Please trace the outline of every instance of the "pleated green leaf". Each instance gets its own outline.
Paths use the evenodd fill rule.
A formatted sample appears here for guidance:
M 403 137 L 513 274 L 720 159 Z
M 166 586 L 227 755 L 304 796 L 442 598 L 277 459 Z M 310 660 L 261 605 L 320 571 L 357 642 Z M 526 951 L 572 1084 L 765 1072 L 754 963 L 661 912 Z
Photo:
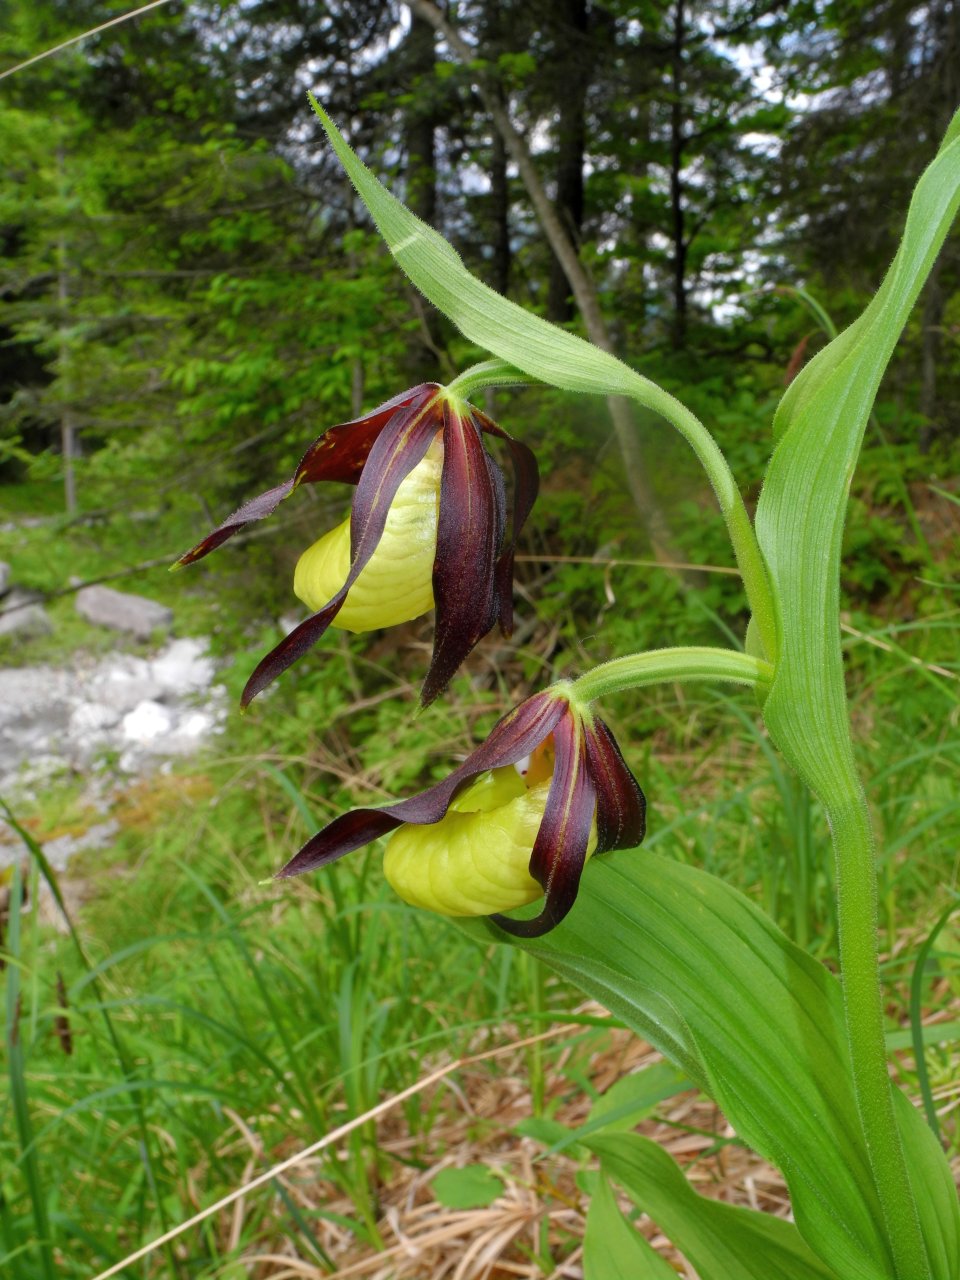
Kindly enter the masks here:
M 430 302 L 446 315 L 470 341 L 535 379 L 569 391 L 631 395 L 641 400 L 644 385 L 659 397 L 663 394 L 655 386 L 610 354 L 528 312 L 482 283 L 466 267 L 451 245 L 394 197 L 358 158 L 312 94 L 309 100 L 342 164 L 401 269 Z
M 584 1240 L 584 1280 L 677 1280 L 677 1273 L 625 1219 L 618 1206 L 606 1178 L 600 1178 L 588 1210 Z
M 622 1185 L 638 1206 L 650 1216 L 693 1265 L 702 1280 L 843 1280 L 842 1274 L 824 1266 L 808 1248 L 793 1223 L 697 1195 L 674 1160 L 654 1142 L 635 1134 L 593 1137 L 585 1144 L 600 1157 L 602 1170 Z
M 791 942 L 767 916 L 736 890 L 703 872 L 639 850 L 607 855 L 588 865 L 575 911 L 545 938 L 514 943 L 540 957 L 672 1058 L 689 1078 L 714 1097 L 741 1138 L 781 1170 L 788 1184 L 798 1229 L 812 1250 L 844 1280 L 894 1280 L 895 1274 L 855 1106 L 839 984 L 829 972 Z M 903 1142 L 916 1186 L 923 1231 L 934 1280 L 955 1280 L 960 1273 L 960 1213 L 948 1165 L 921 1115 L 898 1093 L 896 1101 Z M 493 926 L 472 925 L 506 940 Z
M 774 682 L 764 705 L 764 719 L 776 743 L 829 808 L 849 802 L 853 769 L 838 623 L 840 554 L 849 487 L 879 383 L 911 310 L 960 205 L 960 115 L 958 111 L 939 152 L 916 186 L 899 251 L 878 293 L 863 314 L 812 360 L 783 396 L 774 424 L 779 442 L 770 463 L 756 514 L 756 531 L 775 588 L 780 644 Z

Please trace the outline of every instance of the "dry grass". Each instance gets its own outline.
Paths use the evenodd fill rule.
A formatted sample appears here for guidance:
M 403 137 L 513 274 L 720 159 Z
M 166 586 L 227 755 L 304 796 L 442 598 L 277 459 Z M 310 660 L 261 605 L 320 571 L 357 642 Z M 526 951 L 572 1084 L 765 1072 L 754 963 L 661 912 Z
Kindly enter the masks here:
M 393 1174 L 378 1188 L 380 1249 L 361 1246 L 353 1232 L 335 1221 L 355 1214 L 354 1204 L 322 1175 L 320 1161 L 306 1161 L 279 1178 L 286 1193 L 315 1225 L 315 1241 L 336 1266 L 336 1280 L 362 1276 L 368 1280 L 502 1280 L 515 1276 L 539 1280 L 582 1277 L 582 1244 L 588 1199 L 576 1181 L 583 1162 L 562 1152 L 544 1156 L 542 1146 L 514 1130 L 532 1111 L 526 1053 L 519 1049 L 500 1060 L 496 1069 L 479 1062 L 432 1086 L 422 1103 L 436 1112 L 427 1140 L 408 1134 L 399 1108 L 386 1113 L 378 1123 L 378 1147 L 392 1158 Z M 716 1143 L 733 1135 L 716 1106 L 693 1091 L 669 1100 L 639 1128 L 677 1158 L 701 1194 L 783 1216 L 790 1210 L 780 1173 L 737 1144 Z M 600 1094 L 622 1077 L 658 1061 L 660 1054 L 628 1033 L 614 1028 L 599 1037 L 587 1060 L 576 1065 Z M 433 1195 L 432 1184 L 440 1170 L 484 1163 L 501 1178 L 505 1190 L 489 1207 L 465 1210 L 446 1209 Z M 278 1233 L 274 1241 L 242 1255 L 243 1274 L 255 1280 L 321 1280 L 332 1272 L 303 1254 Z M 545 1110 L 564 1125 L 575 1127 L 586 1120 L 590 1101 L 565 1072 L 576 1049 L 563 1042 L 548 1065 Z M 235 1114 L 218 1147 L 223 1156 L 247 1149 L 249 1175 L 286 1152 L 265 1152 L 253 1127 Z M 246 1213 L 264 1213 L 264 1205 L 245 1198 L 220 1215 L 216 1229 L 227 1257 L 243 1238 Z M 640 1228 L 684 1278 L 695 1275 L 645 1217 Z M 279 1219 L 289 1212 L 275 1192 L 273 1210 Z M 203 1170 L 195 1170 L 197 1184 L 203 1181 Z M 569 1040 L 568 1026 L 556 1030 Z

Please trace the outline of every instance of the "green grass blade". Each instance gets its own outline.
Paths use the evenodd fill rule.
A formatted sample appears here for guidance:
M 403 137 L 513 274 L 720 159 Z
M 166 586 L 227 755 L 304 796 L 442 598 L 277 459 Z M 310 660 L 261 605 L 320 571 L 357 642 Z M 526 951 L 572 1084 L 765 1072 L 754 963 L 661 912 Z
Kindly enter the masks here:
M 9 1274 L 12 1280 L 29 1280 L 24 1269 L 24 1260 L 31 1247 L 30 1242 L 18 1243 L 16 1226 L 4 1189 L 0 1185 L 0 1228 L 6 1252 L 0 1258 L 0 1274 Z
M 203 879 L 189 867 L 182 866 L 182 870 L 196 886 L 225 928 L 226 936 L 242 959 L 251 978 L 258 991 L 272 1025 L 285 1050 L 287 1067 L 297 1084 L 300 1104 L 308 1114 L 315 1129 L 321 1132 L 325 1123 L 316 1103 L 314 1090 L 307 1076 L 304 1063 L 291 1036 L 280 1002 L 273 992 L 263 973 L 263 967 L 253 956 L 244 938 L 217 895 Z
M 11 886 L 7 938 L 6 1043 L 12 1107 L 20 1150 L 18 1164 L 24 1177 L 32 1211 L 34 1227 L 33 1250 L 39 1261 L 40 1271 L 45 1280 L 55 1280 L 56 1274 L 52 1249 L 53 1244 L 42 1175 L 28 1100 L 23 1047 L 20 1034 L 21 1014 L 21 926 L 22 884 L 20 868 L 15 864 Z
M 925 1055 L 922 1016 L 922 996 L 926 965 L 933 946 L 942 929 L 957 909 L 955 901 L 944 910 L 918 951 L 911 978 L 910 1005 L 911 1038 L 919 1086 L 928 1123 L 936 1137 L 940 1141 L 940 1126 L 932 1093 Z
M 40 845 L 20 823 L 6 801 L 0 798 L 0 806 L 13 830 L 17 833 L 39 869 L 62 915 L 81 964 L 91 978 L 91 983 L 112 1045 L 125 1080 L 133 1084 L 137 1079 L 137 1071 L 125 1048 L 103 998 L 100 986 L 94 975 L 94 968 L 86 953 L 68 910 L 55 873 Z M 140 1152 L 148 1185 L 157 1188 L 154 1166 L 153 1143 L 140 1099 L 140 1090 L 134 1089 Z M 157 1191 L 155 1205 L 162 1227 L 165 1232 L 170 1226 L 162 1194 Z M 181 1276 L 183 1271 L 179 1260 L 169 1245 L 165 1249 L 171 1275 Z M 139 1227 L 142 1232 L 145 1222 L 144 1209 L 141 1203 Z
M 336 940 L 336 945 L 340 946 L 346 955 L 351 953 L 356 941 L 356 935 L 351 933 L 346 917 L 344 896 L 340 880 L 342 867 L 334 863 L 325 869 L 324 884 L 329 890 L 334 906 L 334 919 L 327 922 Z M 302 818 L 308 834 L 312 835 L 321 825 L 301 792 L 283 770 L 268 762 L 263 762 L 260 767 L 270 776 L 286 795 Z

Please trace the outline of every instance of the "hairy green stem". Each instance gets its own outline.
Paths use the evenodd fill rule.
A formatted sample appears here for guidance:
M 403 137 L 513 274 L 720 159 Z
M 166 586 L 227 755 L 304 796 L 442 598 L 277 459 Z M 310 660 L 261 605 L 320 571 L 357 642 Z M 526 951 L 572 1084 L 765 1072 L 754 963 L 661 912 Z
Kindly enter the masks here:
M 858 1113 L 885 1222 L 896 1274 L 899 1280 L 929 1280 L 931 1273 L 898 1130 L 888 1069 L 877 941 L 877 892 L 874 842 L 865 795 L 859 785 L 840 802 L 826 807 L 836 854 L 840 962 L 846 1024 Z
M 657 650 L 620 657 L 597 667 L 575 680 L 569 688 L 570 693 L 577 702 L 587 703 L 611 694 L 661 683 L 695 680 L 715 680 L 753 685 L 767 685 L 773 677 L 773 669 L 769 663 L 736 650 L 689 646 Z
M 729 533 L 751 612 L 756 621 L 765 656 L 771 663 L 776 661 L 778 645 L 775 608 L 769 579 L 753 526 L 734 478 L 725 457 L 710 433 L 694 414 L 672 395 L 639 374 L 634 374 L 626 390 L 634 400 L 665 418 L 687 441 L 703 467 L 714 490 Z
M 469 399 L 476 391 L 493 386 L 518 385 L 529 385 L 537 381 L 499 358 L 494 358 L 468 368 L 445 387 L 447 392 L 463 399 Z
M 654 383 L 617 361 L 621 376 L 617 385 L 610 384 L 609 395 L 624 395 L 666 419 L 685 439 L 702 465 L 714 490 L 729 533 L 751 612 L 756 621 L 766 659 L 776 661 L 777 646 L 776 616 L 769 579 L 754 529 L 731 471 L 717 443 L 699 419 L 678 400 Z M 447 391 L 466 399 L 474 392 L 488 386 L 529 383 L 535 380 L 499 358 L 494 358 L 468 369 L 449 384 Z

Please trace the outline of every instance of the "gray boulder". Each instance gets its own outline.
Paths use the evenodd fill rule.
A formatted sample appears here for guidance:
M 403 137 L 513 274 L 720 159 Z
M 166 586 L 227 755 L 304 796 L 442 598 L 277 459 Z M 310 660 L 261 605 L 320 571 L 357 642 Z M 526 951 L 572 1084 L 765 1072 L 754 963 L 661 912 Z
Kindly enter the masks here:
M 115 630 L 131 633 L 139 639 L 148 640 L 155 630 L 169 631 L 173 620 L 172 610 L 151 599 L 96 585 L 81 589 L 76 596 L 76 609 L 88 622 Z
M 0 636 L 18 635 L 24 638 L 49 634 L 53 629 L 53 624 L 45 609 L 37 602 L 40 598 L 34 593 L 15 588 L 7 592 L 0 603 Z
M 8 591 L 10 584 L 10 566 L 7 562 L 0 561 L 0 595 L 4 595 Z

